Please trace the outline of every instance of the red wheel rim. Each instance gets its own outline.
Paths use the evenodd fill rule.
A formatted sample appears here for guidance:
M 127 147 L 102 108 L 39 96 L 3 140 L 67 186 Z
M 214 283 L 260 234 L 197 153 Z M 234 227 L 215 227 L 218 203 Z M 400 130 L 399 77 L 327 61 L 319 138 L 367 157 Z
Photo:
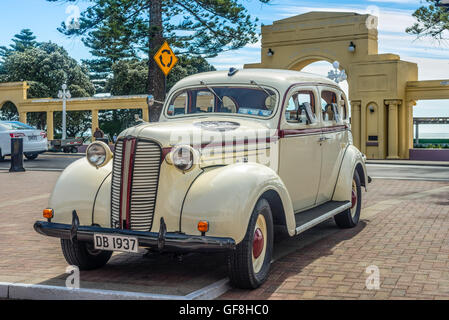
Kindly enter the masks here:
M 352 197 L 351 195 L 352 204 L 351 209 L 354 208 L 355 204 L 356 206 L 357 200 L 357 194 L 355 190 L 352 190 Z
M 263 250 L 264 243 L 264 239 L 262 231 L 261 232 L 260 228 L 257 228 L 255 231 L 254 235 L 253 244 L 253 255 L 256 259 L 259 257 Z

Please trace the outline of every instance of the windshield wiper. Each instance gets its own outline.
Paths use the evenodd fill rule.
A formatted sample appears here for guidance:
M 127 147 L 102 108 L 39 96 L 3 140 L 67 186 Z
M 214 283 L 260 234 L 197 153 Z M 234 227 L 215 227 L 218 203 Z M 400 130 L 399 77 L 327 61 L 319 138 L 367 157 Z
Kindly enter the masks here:
M 257 87 L 262 90 L 269 96 L 272 103 L 273 105 L 273 94 L 270 94 L 266 89 L 259 85 L 256 81 L 252 80 L 251 79 L 250 84 L 257 86 Z
M 200 81 L 200 84 L 203 85 L 212 93 L 219 99 L 222 104 L 223 104 L 223 100 L 218 96 L 214 90 L 207 85 L 204 81 Z

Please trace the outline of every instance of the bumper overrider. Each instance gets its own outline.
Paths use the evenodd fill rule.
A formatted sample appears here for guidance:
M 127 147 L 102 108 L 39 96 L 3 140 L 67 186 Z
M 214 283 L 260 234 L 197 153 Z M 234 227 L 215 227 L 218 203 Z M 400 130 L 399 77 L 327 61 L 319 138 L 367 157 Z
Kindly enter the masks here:
M 97 226 L 81 226 L 75 209 L 72 213 L 72 224 L 67 224 L 53 223 L 49 221 L 36 221 L 33 228 L 39 233 L 43 235 L 65 239 L 84 241 L 94 243 L 94 234 L 102 234 L 111 235 L 130 236 L 138 238 L 139 246 L 145 247 L 156 248 L 160 250 L 175 251 L 198 252 L 216 252 L 234 250 L 236 245 L 234 239 L 223 237 L 216 237 L 193 235 L 188 235 L 180 233 L 166 232 L 166 226 L 162 217 L 161 220 L 159 232 L 147 232 L 109 228 L 105 228 Z

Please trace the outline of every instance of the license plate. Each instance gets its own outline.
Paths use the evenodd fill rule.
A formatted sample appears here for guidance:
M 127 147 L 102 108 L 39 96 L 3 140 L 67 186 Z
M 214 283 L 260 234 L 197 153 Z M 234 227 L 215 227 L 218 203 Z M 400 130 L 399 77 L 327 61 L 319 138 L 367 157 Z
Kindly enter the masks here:
M 37 136 L 28 136 L 29 141 L 37 141 Z
M 137 253 L 138 251 L 138 239 L 135 237 L 122 236 L 114 235 L 98 234 L 94 234 L 94 241 L 95 249 L 114 251 L 132 252 Z

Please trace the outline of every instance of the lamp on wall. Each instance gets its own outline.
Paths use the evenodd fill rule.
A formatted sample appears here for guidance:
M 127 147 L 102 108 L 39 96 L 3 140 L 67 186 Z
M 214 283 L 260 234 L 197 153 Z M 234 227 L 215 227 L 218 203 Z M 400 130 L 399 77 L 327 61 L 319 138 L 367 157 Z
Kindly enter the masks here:
M 374 113 L 375 109 L 373 105 L 370 105 L 368 108 L 370 112 L 370 113 Z
M 348 50 L 350 52 L 355 52 L 356 48 L 356 45 L 351 41 L 349 45 Z
M 274 51 L 270 48 L 269 47 L 267 54 L 267 56 L 271 57 L 272 56 L 274 55 Z

